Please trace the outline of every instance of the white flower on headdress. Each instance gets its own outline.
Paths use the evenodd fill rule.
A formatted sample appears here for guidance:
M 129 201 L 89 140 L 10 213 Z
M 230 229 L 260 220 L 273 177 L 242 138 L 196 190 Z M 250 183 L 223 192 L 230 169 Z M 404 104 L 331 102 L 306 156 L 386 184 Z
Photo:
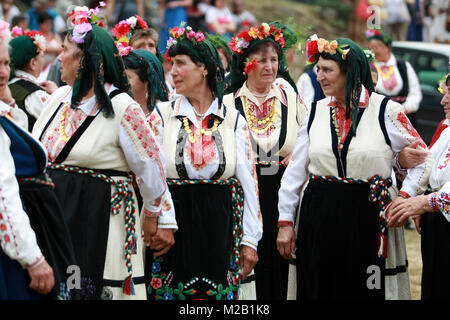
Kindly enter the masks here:
M 314 41 L 319 40 L 319 39 L 317 35 L 318 34 L 314 34 L 311 36 L 310 37 L 308 41 Z
M 44 51 L 46 50 L 46 46 L 47 42 L 45 36 L 38 34 L 37 33 L 34 37 L 34 41 L 33 43 L 37 46 L 40 51 Z
M 127 19 L 126 20 L 130 25 L 133 30 L 136 26 L 137 22 L 137 18 L 135 16 L 131 16 L 133 17 L 130 17 Z

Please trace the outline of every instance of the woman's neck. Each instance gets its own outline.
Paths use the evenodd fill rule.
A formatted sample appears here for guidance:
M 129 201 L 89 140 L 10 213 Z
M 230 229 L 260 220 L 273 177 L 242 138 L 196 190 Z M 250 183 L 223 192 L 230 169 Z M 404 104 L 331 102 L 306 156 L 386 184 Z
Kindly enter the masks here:
M 251 82 L 247 81 L 247 87 L 253 95 L 258 98 L 261 97 L 267 96 L 271 88 L 271 84 L 267 85 L 266 84 L 262 85 L 258 84 L 255 84 Z
M 147 105 L 147 100 L 144 93 L 144 95 L 138 97 L 137 95 L 135 98 L 136 102 L 140 105 L 145 115 L 147 115 L 149 112 Z
M 199 94 L 195 96 L 186 97 L 194 108 L 197 114 L 203 115 L 209 108 L 213 101 L 213 96 L 210 90 L 209 89 L 205 90 L 204 89 L 204 94 Z

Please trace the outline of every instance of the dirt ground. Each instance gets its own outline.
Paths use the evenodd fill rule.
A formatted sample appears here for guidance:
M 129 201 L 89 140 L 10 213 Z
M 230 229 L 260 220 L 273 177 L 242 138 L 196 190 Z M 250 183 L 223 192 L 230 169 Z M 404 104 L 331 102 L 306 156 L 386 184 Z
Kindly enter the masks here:
M 409 265 L 409 269 L 410 283 L 412 299 L 415 300 L 420 300 L 421 290 L 421 280 L 422 266 L 421 251 L 420 236 L 416 230 L 406 230 L 404 231 L 407 250 L 407 256 Z

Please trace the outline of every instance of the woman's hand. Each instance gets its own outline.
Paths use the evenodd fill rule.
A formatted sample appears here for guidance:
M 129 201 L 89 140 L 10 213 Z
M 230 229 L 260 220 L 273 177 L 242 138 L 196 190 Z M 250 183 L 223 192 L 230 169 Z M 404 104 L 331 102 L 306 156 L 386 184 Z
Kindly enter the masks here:
M 55 82 L 47 80 L 40 83 L 40 86 L 49 94 L 51 94 L 58 89 L 58 87 Z
M 45 260 L 38 265 L 34 267 L 27 268 L 27 271 L 31 279 L 30 288 L 36 291 L 40 294 L 44 295 L 49 293 L 53 289 L 54 285 L 54 275 L 53 270 Z
M 416 229 L 419 234 L 421 234 L 421 229 L 420 222 L 421 216 L 419 215 L 420 216 L 416 216 L 412 218 L 414 222 Z
M 387 227 L 395 227 L 404 225 L 406 223 L 406 219 L 411 216 L 418 216 L 426 212 L 431 212 L 432 208 L 429 206 L 428 197 L 423 195 L 397 201 L 398 198 L 395 200 L 391 207 L 389 214 Z
M 295 252 L 295 248 L 296 236 L 294 228 L 291 226 L 284 226 L 279 228 L 279 230 L 277 238 L 277 248 L 281 256 L 286 259 L 291 259 L 293 255 Z
M 158 228 L 155 235 L 151 238 L 150 243 L 150 247 L 154 252 L 154 256 L 157 257 L 162 255 L 168 252 L 175 242 L 174 237 L 174 230 L 172 229 L 164 229 Z
M 281 164 L 285 167 L 287 167 L 292 157 L 292 152 L 290 153 L 282 160 Z
M 145 215 L 143 224 L 142 228 L 144 233 L 144 242 L 145 246 L 149 247 L 150 246 L 151 238 L 156 234 L 158 227 L 158 217 L 156 216 L 153 217 Z
M 420 164 L 424 163 L 427 155 L 427 152 L 423 150 L 417 149 L 415 149 L 419 146 L 420 142 L 416 141 L 406 147 L 399 153 L 398 157 L 398 161 L 402 169 L 407 169 L 412 168 Z
M 258 261 L 258 256 L 256 250 L 248 246 L 243 245 L 242 247 L 241 245 L 240 260 L 240 264 L 242 279 L 245 279 L 251 272 Z

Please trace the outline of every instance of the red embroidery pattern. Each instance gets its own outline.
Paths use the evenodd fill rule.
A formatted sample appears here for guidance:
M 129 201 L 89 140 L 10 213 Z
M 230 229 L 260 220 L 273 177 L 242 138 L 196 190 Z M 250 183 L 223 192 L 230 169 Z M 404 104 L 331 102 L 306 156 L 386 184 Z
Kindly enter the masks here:
M 190 126 L 195 138 L 194 143 L 187 139 L 188 142 L 187 149 L 192 164 L 196 170 L 200 170 L 209 164 L 214 160 L 215 156 L 215 146 L 214 141 L 211 135 L 202 134 L 198 136 L 196 135 L 198 130 L 192 122 Z M 208 129 L 208 120 L 213 118 L 210 115 L 203 119 L 201 124 L 202 128 Z
M 131 140 L 133 144 L 137 150 L 141 158 L 145 160 L 145 155 L 152 159 L 159 158 L 159 149 L 149 125 L 143 115 L 140 109 L 128 107 L 122 119 L 121 124 L 125 129 Z
M 2 190 L 0 187 L 0 197 L 2 208 L 2 212 L 4 213 L 0 213 L 0 237 L 2 246 L 6 247 L 11 241 L 10 235 L 12 235 L 14 241 L 14 245 L 16 250 L 16 255 L 18 256 L 19 255 L 18 248 L 14 234 L 13 235 L 12 230 L 8 230 L 8 225 L 9 225 L 11 229 L 12 227 L 11 223 L 6 220 L 9 220 L 7 209 L 5 204 L 5 200 L 2 194 Z
M 399 112 L 397 116 L 397 121 L 399 121 L 403 127 L 410 135 L 420 142 L 419 145 L 420 146 L 426 149 L 427 149 L 427 147 L 421 137 L 411 124 L 409 120 L 406 115 L 402 112 Z

